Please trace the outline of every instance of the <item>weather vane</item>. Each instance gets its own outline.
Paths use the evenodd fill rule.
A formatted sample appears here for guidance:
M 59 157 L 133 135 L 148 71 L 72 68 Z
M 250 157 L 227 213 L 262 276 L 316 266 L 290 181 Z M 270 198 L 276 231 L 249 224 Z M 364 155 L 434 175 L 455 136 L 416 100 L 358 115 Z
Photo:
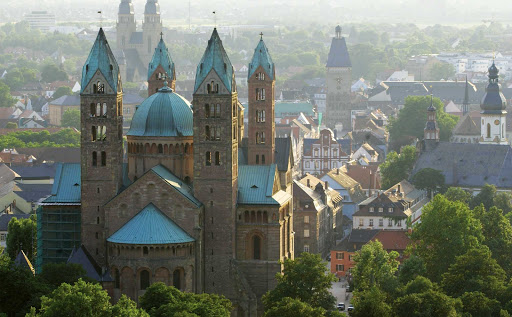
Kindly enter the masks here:
M 217 20 L 216 11 L 213 11 L 214 21 L 215 29 L 217 26 Z
M 262 40 L 263 34 L 262 32 L 259 34 L 261 38 L 259 39 Z
M 163 32 L 160 33 L 161 37 L 161 40 L 163 40 Z
M 102 11 L 100 11 L 96 12 L 100 15 L 100 28 L 102 28 L 103 18 Z

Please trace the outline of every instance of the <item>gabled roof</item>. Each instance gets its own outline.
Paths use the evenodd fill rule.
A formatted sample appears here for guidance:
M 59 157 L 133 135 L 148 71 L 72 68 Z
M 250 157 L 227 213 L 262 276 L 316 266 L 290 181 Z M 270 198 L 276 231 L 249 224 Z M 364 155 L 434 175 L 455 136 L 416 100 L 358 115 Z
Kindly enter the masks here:
M 150 170 L 160 177 L 167 183 L 183 195 L 198 207 L 202 205 L 202 203 L 194 197 L 192 189 L 176 176 L 162 165 L 157 165 Z
M 375 241 L 380 241 L 382 245 L 384 250 L 397 250 L 404 251 L 411 242 L 410 238 L 408 236 L 406 231 L 402 230 L 381 230 L 370 240 Z
M 233 77 L 233 68 L 228 56 L 224 49 L 222 42 L 215 27 L 207 46 L 207 47 L 200 62 L 197 67 L 194 89 L 194 94 L 207 76 L 212 70 L 214 70 L 230 93 L 232 91 Z
M 0 214 L 0 231 L 7 231 L 8 229 L 8 225 L 10 221 L 12 218 L 23 219 L 27 219 L 31 216 L 28 214 L 8 214 L 2 213 L 4 214 Z
M 168 77 L 172 77 L 175 71 L 175 66 L 168 49 L 165 43 L 162 38 L 161 38 L 156 48 L 151 61 L 150 61 L 148 69 L 148 81 L 155 70 L 156 70 L 159 65 L 167 72 Z
M 468 112 L 463 118 L 459 120 L 457 124 L 453 130 L 453 135 L 461 135 L 476 136 L 480 136 L 481 131 L 479 126 L 477 126 L 473 119 Z
M 258 67 L 261 66 L 267 75 L 273 80 L 274 78 L 274 64 L 266 46 L 262 38 L 255 49 L 254 54 L 250 63 L 249 62 L 249 66 L 248 79 L 252 76 Z
M 82 93 L 98 70 L 99 70 L 114 91 L 117 91 L 119 68 L 111 49 L 108 43 L 104 32 L 102 28 L 100 28 L 97 38 L 82 69 L 82 79 L 81 81 Z
M 194 242 L 196 240 L 178 226 L 175 222 L 168 217 L 154 205 L 151 203 L 145 207 L 136 215 L 107 239 L 107 242 L 125 244 L 144 244 L 148 245 L 161 244 L 169 244 Z
M 79 163 L 58 163 L 54 182 L 51 193 L 51 196 L 44 200 L 41 204 L 46 205 L 62 204 L 63 205 L 81 205 L 81 168 Z
M 373 238 L 375 237 L 380 230 L 376 229 L 352 229 L 351 233 L 333 248 L 333 251 L 355 252 L 360 250 L 362 246 L 369 242 Z
M 275 162 L 279 171 L 288 171 L 288 165 L 290 161 L 290 155 L 292 160 L 291 164 L 293 167 L 293 155 L 291 149 L 291 137 L 285 138 L 275 138 Z
M 276 193 L 273 193 L 274 184 L 276 172 L 276 164 L 266 166 L 260 165 L 239 165 L 238 192 L 238 203 L 243 204 L 281 205 L 290 199 L 291 199 L 291 195 L 279 189 Z
M 52 188 L 53 184 L 32 184 L 16 183 L 13 189 L 13 192 L 23 199 L 28 202 L 38 202 L 40 199 L 48 197 L 51 193 Z
M 86 273 L 86 276 L 97 281 L 105 281 L 105 282 L 114 280 L 110 275 L 108 270 L 102 274 L 102 270 L 101 268 L 83 245 L 78 248 L 75 247 L 72 251 L 66 263 L 78 264 L 82 266 Z
M 322 199 L 322 195 L 317 191 L 308 187 L 302 183 L 296 180 L 293 181 L 294 187 L 294 198 L 296 194 L 298 198 L 300 194 L 299 190 L 300 191 L 302 192 L 306 195 L 313 201 L 313 206 L 315 210 L 319 211 L 326 207 Z
M 35 273 L 35 271 L 32 264 L 25 254 L 23 250 L 21 250 L 18 254 L 15 260 L 14 259 L 14 264 L 18 267 L 26 268 L 30 270 L 34 275 Z
M 328 56 L 326 67 L 351 67 L 351 63 L 346 42 L 344 37 L 339 38 L 333 38 Z
M 76 95 L 64 95 L 48 103 L 51 105 L 64 106 L 80 106 L 80 96 Z
M 18 174 L 17 178 L 26 179 L 52 179 L 56 176 L 57 164 L 39 164 L 41 165 L 29 166 L 11 166 L 11 170 Z

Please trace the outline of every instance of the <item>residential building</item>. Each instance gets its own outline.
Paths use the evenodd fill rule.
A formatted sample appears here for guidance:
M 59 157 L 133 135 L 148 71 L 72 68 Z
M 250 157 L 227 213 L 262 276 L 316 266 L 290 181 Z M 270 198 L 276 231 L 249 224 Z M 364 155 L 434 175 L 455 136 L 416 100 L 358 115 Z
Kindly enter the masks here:
M 378 165 L 372 164 L 367 166 L 356 164 L 345 164 L 339 171 L 346 174 L 360 184 L 365 194 L 369 197 L 371 196 L 380 189 L 380 176 L 379 169 Z
M 302 158 L 302 173 L 304 174 L 308 173 L 317 176 L 325 174 L 332 169 L 341 167 L 350 160 L 350 155 L 344 152 L 341 145 L 334 137 L 333 131 L 329 129 L 323 129 L 320 133 L 319 139 L 304 139 L 304 150 Z
M 352 160 L 356 161 L 361 165 L 369 165 L 371 161 L 372 162 L 378 162 L 379 160 L 381 161 L 383 160 L 379 158 L 379 154 L 371 145 L 367 143 L 363 143 L 352 155 Z
M 337 191 L 341 196 L 343 200 L 343 214 L 352 219 L 352 215 L 358 210 L 358 205 L 367 198 L 360 184 L 346 174 L 342 172 L 338 168 L 330 171 L 326 174 L 320 177 L 320 181 L 321 180 L 328 183 L 331 188 Z
M 55 14 L 44 11 L 33 11 L 29 14 L 25 14 L 25 19 L 29 24 L 31 29 L 38 29 L 44 32 L 49 32 L 50 28 L 56 26 L 56 21 Z

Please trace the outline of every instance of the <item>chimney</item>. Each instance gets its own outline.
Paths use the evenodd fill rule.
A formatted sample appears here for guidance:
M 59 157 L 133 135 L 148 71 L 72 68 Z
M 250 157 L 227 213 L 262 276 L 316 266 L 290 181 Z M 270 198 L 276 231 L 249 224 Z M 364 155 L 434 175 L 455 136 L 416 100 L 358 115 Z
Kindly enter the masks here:
M 340 172 L 338 167 L 337 170 L 337 175 L 339 175 L 339 171 Z
M 402 185 L 398 184 L 397 189 L 397 193 L 400 193 L 401 191 L 401 186 Z
M 308 177 L 307 182 L 307 187 L 310 188 L 310 180 Z
M 325 181 L 325 190 L 328 190 L 328 181 Z

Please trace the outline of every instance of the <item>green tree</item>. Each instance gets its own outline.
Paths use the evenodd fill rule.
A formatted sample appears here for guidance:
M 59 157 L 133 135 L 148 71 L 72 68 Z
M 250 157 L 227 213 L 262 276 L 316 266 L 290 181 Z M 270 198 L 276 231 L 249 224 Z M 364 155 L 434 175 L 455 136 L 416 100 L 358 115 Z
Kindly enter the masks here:
M 423 168 L 416 173 L 412 178 L 412 182 L 417 188 L 427 190 L 430 195 L 436 192 L 440 189 L 445 186 L 445 178 L 441 171 L 435 169 L 429 168 Z
M 500 302 L 497 300 L 488 298 L 484 293 L 478 292 L 465 292 L 460 298 L 462 302 L 463 306 L 462 312 L 466 314 L 463 316 L 500 316 L 501 306 Z
M 5 83 L 9 86 L 11 90 L 17 90 L 21 88 L 25 84 L 25 80 L 24 79 L 23 74 L 19 69 L 15 68 L 13 69 L 12 69 L 5 75 L 4 79 Z
M 431 289 L 424 292 L 408 294 L 396 299 L 393 305 L 395 313 L 397 317 L 456 317 L 458 316 L 456 308 L 461 306 L 459 301 L 448 296 L 439 291 Z
M 400 267 L 399 274 L 399 279 L 400 283 L 405 284 L 413 280 L 418 276 L 424 276 L 426 273 L 426 269 L 424 261 L 419 257 L 415 255 L 411 255 L 410 257 L 406 259 Z
M 492 257 L 488 246 L 478 246 L 480 247 L 471 249 L 466 253 L 457 257 L 454 263 L 451 264 L 447 272 L 443 274 L 442 286 L 448 295 L 458 297 L 467 292 L 481 292 L 490 298 L 497 298 L 502 294 L 506 287 L 505 286 L 506 275 L 504 271 Z
M 50 83 L 56 81 L 64 81 L 68 80 L 68 75 L 62 70 L 54 64 L 47 64 L 43 66 L 41 74 L 41 78 L 43 82 Z
M 493 185 L 485 184 L 479 193 L 471 199 L 470 204 L 470 208 L 474 208 L 481 205 L 482 204 L 484 205 L 485 209 L 487 209 L 491 208 L 494 204 L 494 198 L 496 195 L 496 187 Z
M 80 129 L 80 111 L 77 109 L 72 109 L 68 108 L 62 115 L 61 126 L 66 127 L 70 127 L 74 128 L 78 130 Z
M 386 298 L 386 293 L 381 290 L 375 285 L 364 291 L 355 293 L 352 301 L 355 309 L 351 312 L 350 316 L 355 317 L 366 317 L 370 316 L 375 317 L 393 317 L 393 312 L 391 306 L 387 303 Z
M 424 133 L 424 129 L 427 119 L 427 109 L 431 102 L 431 96 L 406 96 L 404 107 L 400 111 L 397 118 L 391 118 L 388 127 L 393 149 L 399 148 L 403 145 L 409 144 L 414 139 L 423 139 Z M 451 137 L 451 133 L 457 122 L 457 117 L 444 112 L 444 105 L 439 98 L 434 98 L 433 103 L 436 109 L 436 116 L 440 132 L 440 140 L 447 141 Z
M 492 256 L 505 271 L 508 277 L 512 276 L 512 226 L 510 222 L 503 214 L 501 210 L 495 207 L 492 207 L 487 211 L 481 206 L 474 208 L 474 213 L 476 218 L 479 219 L 482 225 L 482 231 L 485 239 L 483 243 L 490 249 Z
M 317 317 L 321 317 L 325 316 L 325 309 L 319 307 L 317 308 L 313 308 L 308 304 L 301 301 L 297 299 L 293 299 L 289 297 L 285 297 L 274 306 L 265 311 L 264 317 L 294 317 L 298 316 Z
M 6 126 L 4 126 L 8 129 L 16 129 L 18 128 L 18 124 L 15 122 L 7 122 Z
M 136 303 L 123 294 L 119 300 L 112 308 L 112 312 L 111 316 L 114 317 L 149 317 L 148 313 L 141 309 L 138 309 Z
M 9 86 L 2 81 L 0 79 L 0 107 L 10 107 L 15 105 L 16 101 L 11 95 Z
M 70 87 L 66 86 L 64 86 L 57 88 L 57 89 L 52 96 L 53 99 L 57 99 L 63 96 L 69 95 L 73 95 L 72 89 Z M 124 84 L 123 87 L 124 89 Z
M 459 201 L 468 205 L 472 197 L 471 193 L 459 187 L 450 187 L 444 194 L 445 198 L 451 201 Z
M 162 283 L 153 283 L 146 291 L 144 295 L 140 297 L 139 302 L 141 308 L 150 313 L 151 317 L 182 316 L 206 316 L 218 317 L 229 316 L 232 308 L 231 302 L 223 296 L 212 294 L 202 294 L 184 293 L 171 286 L 167 286 Z
M 512 199 L 512 195 L 508 192 L 501 192 L 497 193 L 493 200 L 494 206 L 499 209 L 502 210 L 503 214 L 506 214 L 512 211 L 512 202 L 511 204 Z
M 455 70 L 454 66 L 448 63 L 444 62 L 438 62 L 440 63 L 435 63 L 430 70 L 428 78 L 428 80 L 438 81 L 439 80 L 448 80 L 453 78 L 455 74 Z
M 453 202 L 448 200 L 443 195 L 436 195 L 432 201 L 423 207 L 421 222 L 414 227 L 411 236 L 411 240 L 416 242 L 413 246 L 413 253 L 424 260 L 427 271 L 426 276 L 435 282 L 441 281 L 441 275 L 447 271 L 450 264 L 454 262 L 456 256 L 464 254 L 471 248 L 478 247 L 483 240 L 482 227 L 479 220 L 475 218 L 472 211 L 464 204 L 458 201 Z
M 395 152 L 390 152 L 386 157 L 385 162 L 380 165 L 381 181 L 381 189 L 387 189 L 393 186 L 402 180 L 407 179 L 413 167 L 416 160 L 416 148 L 413 146 L 406 146 L 402 148 L 400 155 Z
M 15 259 L 20 250 L 23 250 L 30 261 L 34 263 L 37 245 L 37 229 L 36 216 L 32 215 L 29 219 L 24 219 L 12 218 L 8 225 L 8 232 L 6 242 L 6 251 L 11 259 Z
M 360 251 L 355 254 L 353 258 L 355 264 L 352 270 L 352 274 L 354 282 L 354 291 L 365 291 L 375 286 L 381 289 L 384 287 L 387 288 L 397 285 L 396 274 L 399 264 L 397 260 L 399 254 L 395 251 L 388 252 L 382 248 L 382 244 L 378 241 L 372 241 L 363 246 Z
M 47 263 L 42 268 L 42 272 L 37 276 L 41 279 L 47 284 L 57 287 L 64 283 L 72 284 L 76 282 L 80 279 L 88 280 L 86 272 L 82 266 L 83 265 L 68 263 Z
M 312 306 L 314 308 L 321 307 L 328 311 L 335 309 L 336 298 L 330 293 L 331 283 L 336 281 L 336 277 L 328 271 L 319 254 L 312 254 L 304 252 L 301 256 L 293 260 L 289 259 L 285 259 L 283 266 L 283 274 L 276 274 L 277 284 L 274 289 L 266 293 L 263 297 L 263 302 L 266 310 L 277 305 L 283 298 L 288 297 L 297 299 Z

